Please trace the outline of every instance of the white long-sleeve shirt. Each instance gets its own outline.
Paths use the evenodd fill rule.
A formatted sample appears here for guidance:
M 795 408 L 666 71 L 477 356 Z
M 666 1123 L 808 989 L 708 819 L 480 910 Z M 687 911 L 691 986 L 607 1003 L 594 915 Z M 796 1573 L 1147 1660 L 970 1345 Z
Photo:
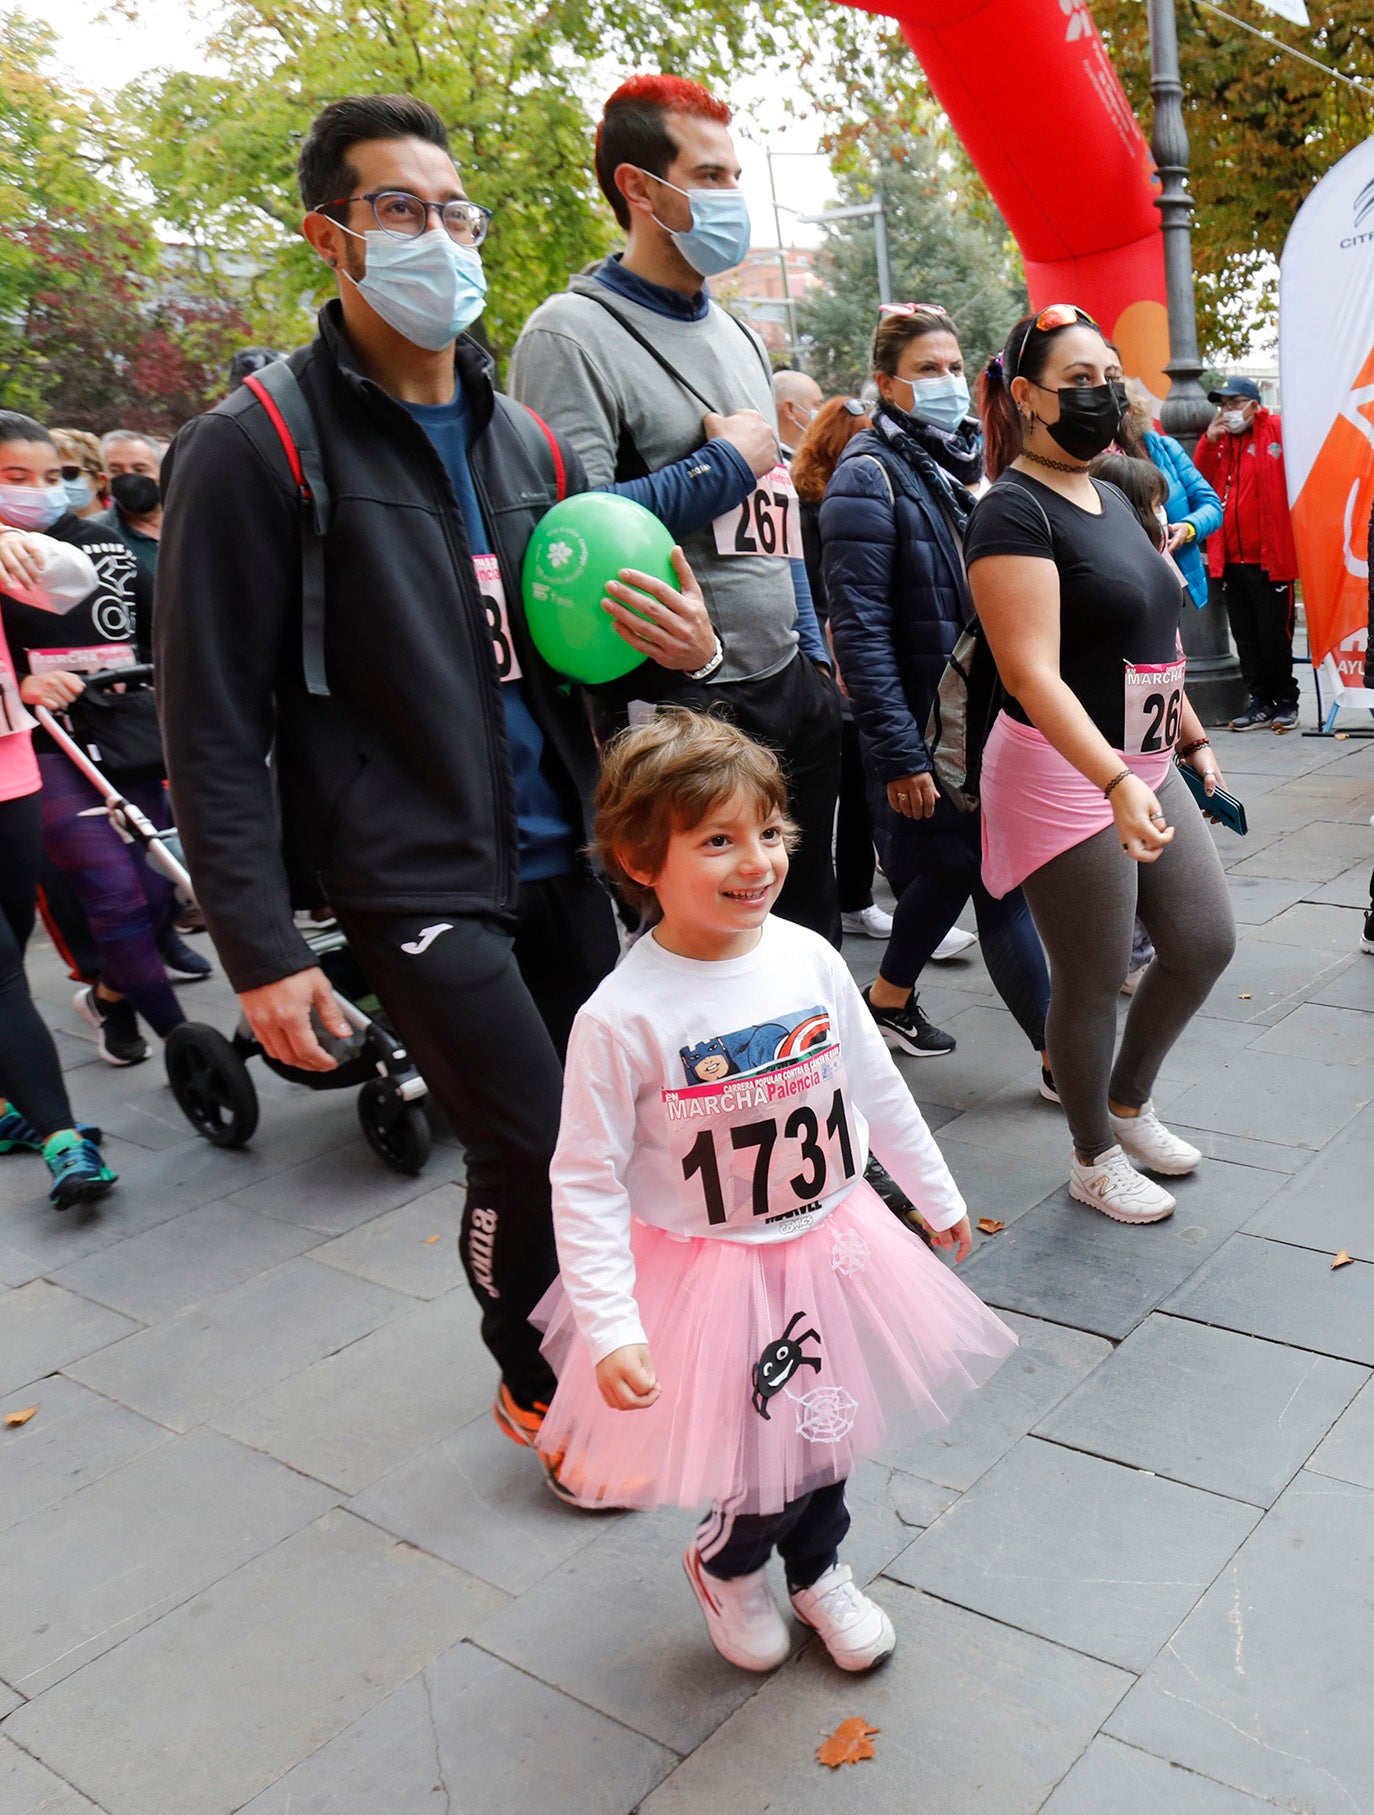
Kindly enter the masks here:
M 815 933 L 771 917 L 751 954 L 713 963 L 667 952 L 651 935 L 642 938 L 578 1013 L 568 1050 L 560 1131 L 552 1168 L 553 1210 L 562 1282 L 594 1362 L 622 1345 L 645 1341 L 634 1295 L 630 1216 L 676 1235 L 760 1243 L 787 1240 L 815 1226 L 855 1188 L 871 1149 L 935 1230 L 947 1229 L 967 1214 L 962 1198 L 840 955 Z

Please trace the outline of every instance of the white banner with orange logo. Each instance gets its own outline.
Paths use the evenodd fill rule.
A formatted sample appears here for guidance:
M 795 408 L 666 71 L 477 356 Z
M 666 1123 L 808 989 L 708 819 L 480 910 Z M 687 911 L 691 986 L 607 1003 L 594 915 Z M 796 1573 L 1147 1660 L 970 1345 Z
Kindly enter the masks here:
M 1370 138 L 1341 160 L 1316 187 L 1296 216 L 1281 261 L 1279 335 L 1286 469 L 1312 660 L 1318 671 L 1324 705 L 1374 706 L 1374 691 L 1365 690 L 1365 659 L 1369 635 L 1369 523 L 1374 501 L 1374 140 Z

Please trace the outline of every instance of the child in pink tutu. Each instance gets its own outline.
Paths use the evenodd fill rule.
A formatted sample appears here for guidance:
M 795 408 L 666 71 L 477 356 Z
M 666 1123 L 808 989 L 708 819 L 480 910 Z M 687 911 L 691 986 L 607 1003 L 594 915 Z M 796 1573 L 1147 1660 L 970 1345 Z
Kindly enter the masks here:
M 770 917 L 795 835 L 776 758 L 725 722 L 678 709 L 626 734 L 609 750 L 598 794 L 597 850 L 619 885 L 657 920 L 579 1012 L 569 1046 L 561 1127 L 551 1177 L 561 1276 L 534 1314 L 559 1381 L 538 1445 L 562 1490 L 590 1507 L 712 1503 L 683 1560 L 716 1650 L 743 1669 L 771 1670 L 790 1652 L 789 1630 L 765 1581 L 764 1562 L 778 1549 L 794 1610 L 844 1670 L 871 1669 L 896 1645 L 889 1617 L 857 1588 L 837 1552 L 849 1524 L 843 1493 L 856 1456 L 881 1450 L 900 1420 L 933 1428 L 1015 1348 L 1015 1337 L 885 1206 L 863 1179 L 870 1146 L 909 1197 L 938 1245 L 966 1257 L 972 1239 L 962 1198 L 839 954 L 812 932 Z

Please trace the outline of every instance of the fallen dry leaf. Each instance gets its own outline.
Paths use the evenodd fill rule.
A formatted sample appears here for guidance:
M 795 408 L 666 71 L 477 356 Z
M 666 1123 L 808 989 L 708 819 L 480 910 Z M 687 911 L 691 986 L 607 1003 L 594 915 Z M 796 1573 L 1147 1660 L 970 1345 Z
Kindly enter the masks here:
M 1003 1221 L 985 1217 L 979 1219 L 976 1225 L 979 1231 L 991 1235 L 1003 1231 L 1006 1225 Z
M 1252 999 L 1252 994 L 1248 992 L 1240 994 L 1238 999 L 1243 1000 L 1248 1000 Z
M 1341 1250 L 1336 1255 L 1331 1264 L 1331 1271 L 1353 1263 L 1353 1258 L 1347 1251 Z
M 439 1234 L 436 1234 L 428 1238 L 425 1238 L 423 1245 L 432 1245 L 438 1242 L 441 1238 Z
M 853 1717 L 842 1722 L 817 1748 L 817 1761 L 832 1768 L 874 1757 L 875 1753 L 870 1737 L 881 1730 L 869 1724 L 864 1717 Z
M 1339 733 L 1334 733 L 1335 741 L 1347 741 L 1349 734 L 1344 732 Z
M 5 1414 L 3 1422 L 5 1427 L 10 1428 L 19 1427 L 27 1423 L 35 1414 L 39 1407 L 35 1405 Z

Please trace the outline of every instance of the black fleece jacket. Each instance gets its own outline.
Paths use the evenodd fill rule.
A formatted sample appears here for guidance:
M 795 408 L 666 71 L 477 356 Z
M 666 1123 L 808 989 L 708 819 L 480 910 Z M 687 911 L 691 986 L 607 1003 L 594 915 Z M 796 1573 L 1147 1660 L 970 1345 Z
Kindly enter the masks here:
M 334 301 L 320 312 L 318 338 L 290 359 L 315 421 L 333 508 L 325 545 L 327 698 L 308 694 L 302 670 L 298 504 L 280 443 L 260 403 L 244 388 L 180 431 L 163 468 L 164 513 L 153 625 L 159 697 L 175 813 L 198 897 L 231 983 L 242 992 L 307 968 L 314 960 L 292 921 L 292 904 L 447 915 L 511 915 L 518 885 L 518 824 L 497 667 L 461 513 L 444 468 L 422 428 L 355 364 Z M 467 336 L 457 342 L 456 366 L 473 414 L 471 469 L 498 558 L 532 708 L 546 737 L 545 770 L 564 791 L 573 823 L 586 824 L 596 756 L 582 702 L 541 660 L 531 645 L 521 609 L 520 566 L 531 531 L 555 497 L 550 479 L 494 405 L 491 359 Z M 576 457 L 563 448 L 570 492 L 586 489 Z

